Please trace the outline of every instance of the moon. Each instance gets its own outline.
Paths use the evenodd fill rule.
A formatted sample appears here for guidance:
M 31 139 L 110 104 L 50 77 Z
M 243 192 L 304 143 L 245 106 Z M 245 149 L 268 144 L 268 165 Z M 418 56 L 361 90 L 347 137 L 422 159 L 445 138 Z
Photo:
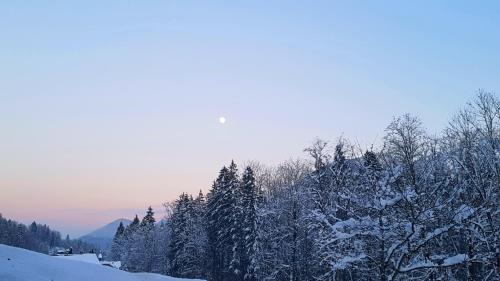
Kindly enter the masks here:
M 218 120 L 220 124 L 225 124 L 226 122 L 226 118 L 222 116 L 221 117 L 220 116 Z

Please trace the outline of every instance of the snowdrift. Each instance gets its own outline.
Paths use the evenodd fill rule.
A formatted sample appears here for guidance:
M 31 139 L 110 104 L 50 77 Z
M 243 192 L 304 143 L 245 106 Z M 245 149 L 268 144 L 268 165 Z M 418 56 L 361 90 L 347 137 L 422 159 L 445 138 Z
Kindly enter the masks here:
M 34 252 L 27 250 L 0 244 L 0 280 L 3 281 L 183 281 L 189 280 L 194 281 L 193 279 L 183 279 L 148 273 L 130 273 L 96 264 L 81 261 L 62 259 Z

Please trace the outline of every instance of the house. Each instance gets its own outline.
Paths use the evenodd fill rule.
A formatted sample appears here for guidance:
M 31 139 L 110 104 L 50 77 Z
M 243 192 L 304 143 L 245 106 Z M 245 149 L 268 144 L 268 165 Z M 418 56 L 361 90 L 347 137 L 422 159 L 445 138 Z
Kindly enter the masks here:
M 101 252 L 98 256 L 94 253 L 76 254 L 72 254 L 72 249 L 67 249 L 60 248 L 56 249 L 50 253 L 55 257 L 59 258 L 84 262 L 88 263 L 101 265 L 115 268 L 120 270 L 121 266 L 121 261 L 104 261 Z
M 61 247 L 54 247 L 49 250 L 49 255 L 56 256 L 61 256 L 68 255 L 72 254 L 72 250 L 70 247 L 69 249 Z

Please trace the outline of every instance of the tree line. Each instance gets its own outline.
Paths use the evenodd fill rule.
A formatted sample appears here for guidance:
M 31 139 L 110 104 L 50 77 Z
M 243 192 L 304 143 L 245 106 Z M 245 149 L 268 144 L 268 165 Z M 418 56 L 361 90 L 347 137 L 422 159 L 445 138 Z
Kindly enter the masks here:
M 60 247 L 63 248 L 72 249 L 74 253 L 85 252 L 93 250 L 97 250 L 95 246 L 86 243 L 79 240 L 71 239 L 68 234 L 65 239 L 62 240 L 60 232 L 53 230 L 48 225 L 33 222 L 28 226 L 13 220 L 4 218 L 0 213 L 0 244 L 18 247 L 42 253 L 49 254 L 52 249 Z
M 141 221 L 136 214 L 132 222 L 126 227 L 120 222 L 113 240 L 109 257 L 112 260 L 117 260 L 122 262 L 122 269 L 133 272 L 144 272 L 167 273 L 167 262 L 166 257 L 169 234 L 166 222 L 156 223 L 153 210 L 150 206 Z
M 169 217 L 160 224 L 151 223 L 152 209 L 140 223 L 138 217 L 128 228 L 118 227 L 112 252 L 133 270 L 158 272 L 178 277 L 201 278 L 217 281 L 242 281 L 281 280 L 285 281 L 322 280 L 500 280 L 500 213 L 499 209 L 500 171 L 500 101 L 493 93 L 479 91 L 475 99 L 455 116 L 440 136 L 429 135 L 418 118 L 408 114 L 395 118 L 387 127 L 380 149 L 363 150 L 341 138 L 334 146 L 319 139 L 304 151 L 311 157 L 307 160 L 291 160 L 272 168 L 256 163 L 249 163 L 240 174 L 234 162 L 222 168 L 206 197 L 202 192 L 196 197 L 182 193 L 175 202 L 168 204 Z

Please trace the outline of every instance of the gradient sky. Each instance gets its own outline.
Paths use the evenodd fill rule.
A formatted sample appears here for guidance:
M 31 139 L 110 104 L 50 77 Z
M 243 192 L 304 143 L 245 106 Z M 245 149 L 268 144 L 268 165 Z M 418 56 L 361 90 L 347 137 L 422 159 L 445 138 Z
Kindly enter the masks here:
M 181 192 L 195 193 L 198 189 L 208 190 L 220 167 L 234 159 L 238 162 L 257 160 L 267 164 L 275 164 L 292 157 L 304 157 L 302 150 L 318 137 L 334 141 L 342 135 L 367 147 L 378 142 L 392 117 L 407 112 L 419 115 L 430 132 L 439 133 L 453 114 L 467 102 L 478 88 L 500 92 L 500 5 L 498 1 L 419 1 L 255 1 L 4 1 L 0 2 L 0 211 L 4 216 L 28 223 L 34 219 L 76 236 L 119 217 L 131 217 L 151 204 L 160 210 L 162 202 L 173 200 Z M 222 125 L 217 122 L 219 116 L 226 116 L 227 123 Z

